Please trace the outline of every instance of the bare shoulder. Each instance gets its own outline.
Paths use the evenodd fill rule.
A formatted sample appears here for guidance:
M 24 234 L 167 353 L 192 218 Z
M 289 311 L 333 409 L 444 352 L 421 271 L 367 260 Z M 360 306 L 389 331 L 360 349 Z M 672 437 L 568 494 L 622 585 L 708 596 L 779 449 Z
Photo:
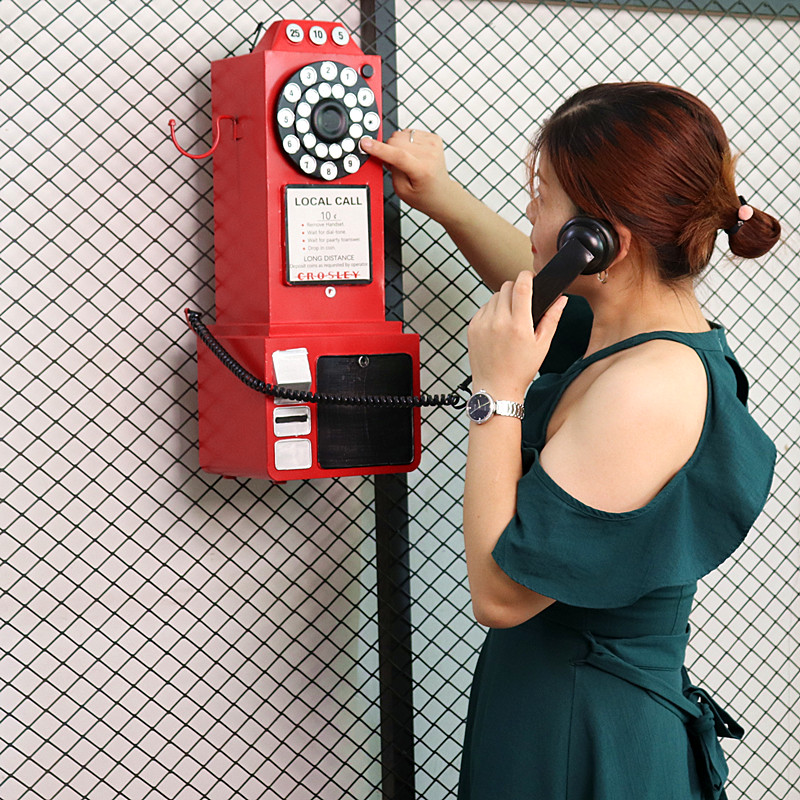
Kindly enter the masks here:
M 653 411 L 664 410 L 691 412 L 693 407 L 705 406 L 707 387 L 707 378 L 704 365 L 696 351 L 677 341 L 662 339 L 655 339 L 620 352 L 611 360 L 608 366 L 587 389 L 587 395 L 597 399 L 601 395 L 614 394 L 626 405 L 634 405 L 646 400 Z
M 696 448 L 703 429 L 707 399 L 707 379 L 704 365 L 696 352 L 683 344 L 668 340 L 652 340 L 595 363 L 599 368 L 578 399 L 571 405 L 563 423 L 542 451 L 542 465 L 556 482 L 586 504 L 609 511 L 626 511 L 640 507 L 650 501 L 691 457 Z

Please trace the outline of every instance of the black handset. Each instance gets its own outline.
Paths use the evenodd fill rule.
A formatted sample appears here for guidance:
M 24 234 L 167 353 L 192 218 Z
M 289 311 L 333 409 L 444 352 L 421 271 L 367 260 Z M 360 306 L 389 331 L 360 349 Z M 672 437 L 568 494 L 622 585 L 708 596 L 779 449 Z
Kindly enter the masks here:
M 584 274 L 588 275 L 598 273 L 609 266 L 615 257 L 618 249 L 618 242 L 616 233 L 611 225 L 605 221 L 585 216 L 578 216 L 571 219 L 562 227 L 557 240 L 558 252 L 534 278 L 532 310 L 534 326 L 538 325 L 539 321 L 550 306 L 579 275 Z

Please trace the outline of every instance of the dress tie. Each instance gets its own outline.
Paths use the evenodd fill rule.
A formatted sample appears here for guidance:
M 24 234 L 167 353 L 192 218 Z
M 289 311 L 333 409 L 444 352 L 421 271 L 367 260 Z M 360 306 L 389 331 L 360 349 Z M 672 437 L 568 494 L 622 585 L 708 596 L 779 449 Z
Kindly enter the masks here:
M 683 720 L 695 759 L 703 800 L 727 800 L 724 786 L 729 770 L 718 738 L 741 739 L 744 733 L 743 729 L 711 696 L 707 691 L 691 684 L 687 671 L 682 666 L 683 689 L 680 693 L 651 671 L 639 667 L 624 660 L 595 639 L 591 633 L 583 632 L 590 644 L 590 650 L 585 659 L 573 663 L 587 664 L 620 678 L 644 690 L 663 706 L 672 711 Z

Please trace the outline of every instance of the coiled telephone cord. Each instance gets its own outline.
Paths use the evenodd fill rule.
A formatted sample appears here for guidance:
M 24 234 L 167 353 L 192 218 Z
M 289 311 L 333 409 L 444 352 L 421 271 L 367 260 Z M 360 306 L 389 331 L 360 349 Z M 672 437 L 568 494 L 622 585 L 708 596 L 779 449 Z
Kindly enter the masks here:
M 301 391 L 267 383 L 252 374 L 233 357 L 213 335 L 202 321 L 200 312 L 188 309 L 184 309 L 187 322 L 201 340 L 226 368 L 230 370 L 239 380 L 252 389 L 266 395 L 297 402 L 398 408 L 421 407 L 451 407 L 456 409 L 463 408 L 466 404 L 466 400 L 454 392 L 446 395 L 431 395 L 423 392 L 418 396 L 397 396 L 365 395 L 343 396 L 315 392 Z M 456 390 L 466 392 L 471 379 L 467 378 Z

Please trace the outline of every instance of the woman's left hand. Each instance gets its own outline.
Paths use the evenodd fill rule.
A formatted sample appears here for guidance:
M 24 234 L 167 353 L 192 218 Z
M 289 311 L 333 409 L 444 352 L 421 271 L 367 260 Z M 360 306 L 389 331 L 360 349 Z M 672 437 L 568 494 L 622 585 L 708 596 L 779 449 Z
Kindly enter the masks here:
M 563 295 L 549 308 L 534 331 L 532 317 L 533 272 L 521 271 L 515 282 L 506 282 L 474 316 L 468 327 L 469 358 L 473 379 L 472 384 L 475 390 L 484 389 L 497 399 L 521 402 L 527 388 L 538 372 L 548 351 L 562 312 L 568 300 Z

